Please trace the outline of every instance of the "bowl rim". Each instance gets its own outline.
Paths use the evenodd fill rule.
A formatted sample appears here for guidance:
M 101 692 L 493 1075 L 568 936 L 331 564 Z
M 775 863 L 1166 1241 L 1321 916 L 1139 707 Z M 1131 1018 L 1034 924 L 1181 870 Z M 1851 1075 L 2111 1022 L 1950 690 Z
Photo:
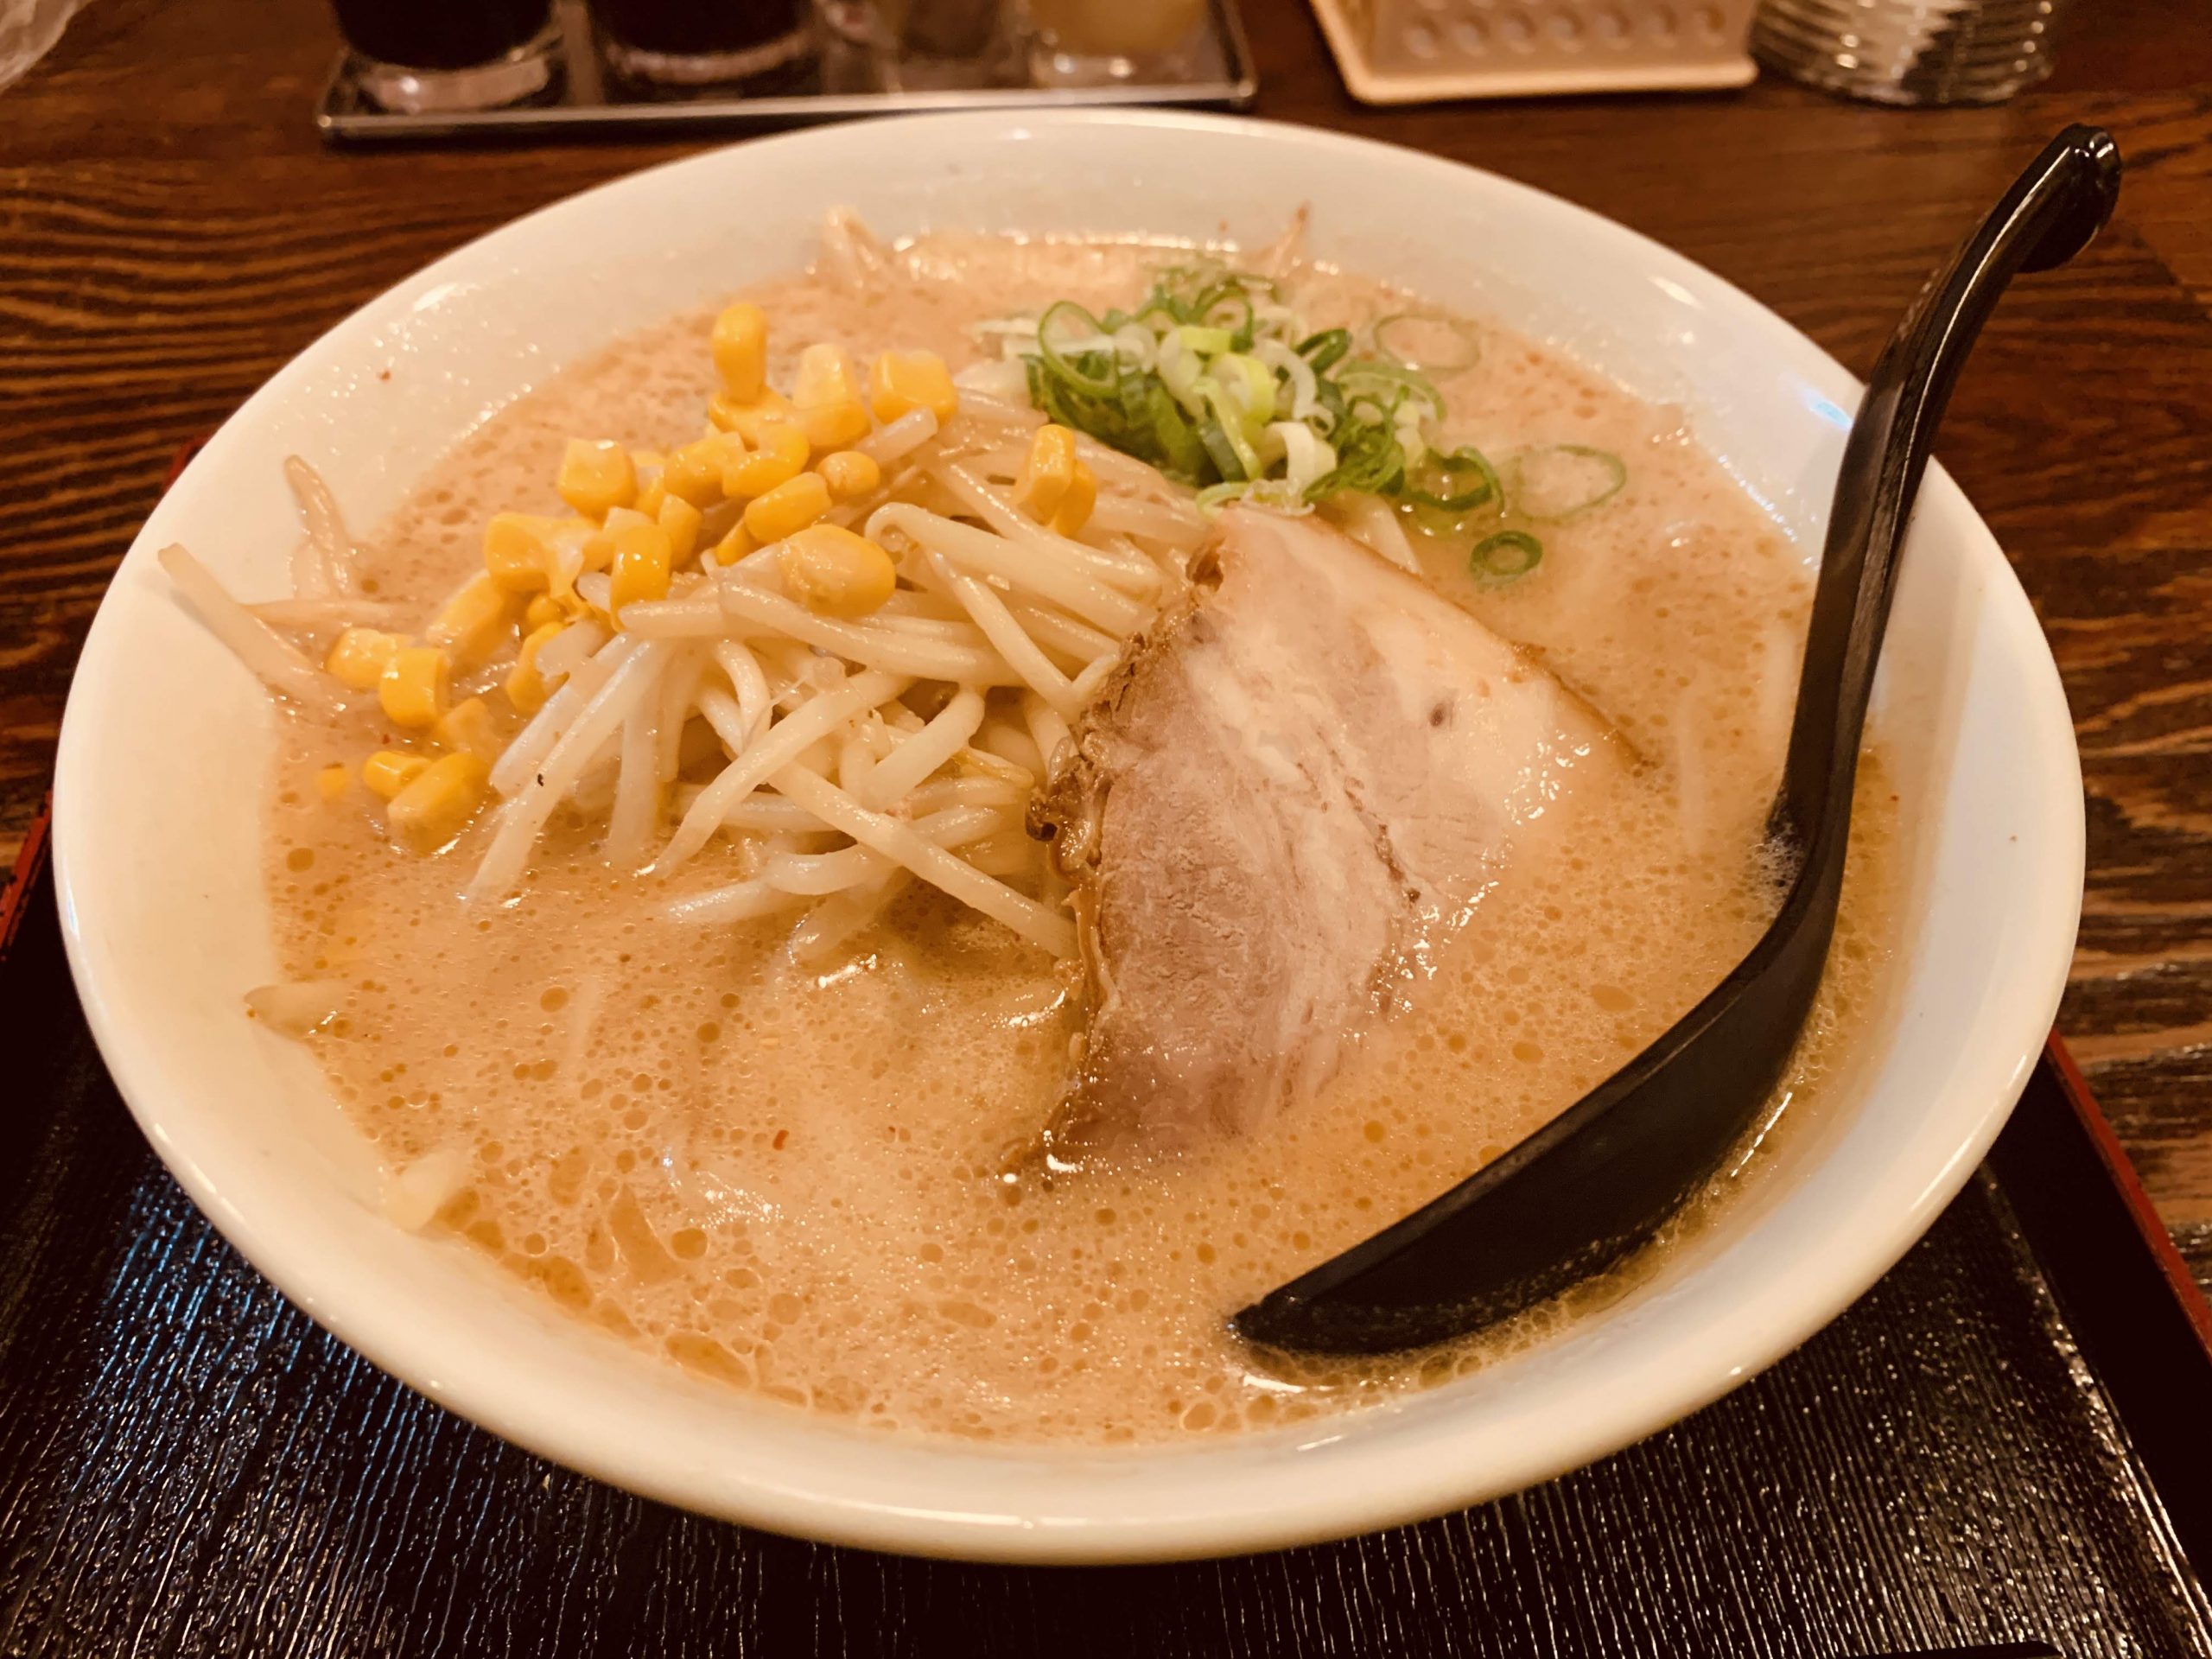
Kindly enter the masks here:
M 2082 893 L 2082 842 L 2078 757 L 2058 672 L 2024 594 L 1986 527 L 1941 466 L 1929 466 L 1919 512 L 1959 533 L 1961 558 L 1983 582 L 1978 613 L 2004 634 L 2030 687 L 2018 715 L 2072 788 L 2072 814 L 2056 824 L 2041 871 L 2070 893 L 2051 914 L 2045 950 L 2011 964 L 2014 1042 L 1978 1055 L 1949 1090 L 1974 1100 L 1953 1149 L 1881 1223 L 1832 1240 L 1817 1286 L 1748 1310 L 1722 1341 L 1632 1400 L 1610 1401 L 1548 1437 L 1472 1466 L 1442 1440 L 1348 1453 L 1356 1434 L 1321 1434 L 1284 1459 L 1287 1478 L 1211 1493 L 1196 1507 L 1007 1516 L 925 1502 L 898 1480 L 800 1481 L 643 1452 L 639 1443 L 601 1436 L 559 1399 L 514 1395 L 494 1344 L 462 1363 L 426 1353 L 404 1321 L 352 1289 L 359 1272 L 287 1244 L 220 1192 L 213 1173 L 156 1124 L 168 1084 L 161 1055 L 137 1039 L 86 940 L 101 911 L 96 860 L 83 828 L 99 769 L 84 711 L 116 646 L 120 570 L 90 629 L 66 709 L 56 763 L 53 854 L 67 955 L 89 1025 L 118 1090 L 181 1185 L 248 1260 L 321 1326 L 395 1376 L 477 1424 L 565 1465 L 683 1507 L 794 1535 L 907 1553 L 1014 1563 L 1164 1560 L 1279 1548 L 1414 1520 L 1518 1490 L 1603 1456 L 1709 1402 L 1774 1362 L 1834 1319 L 1916 1243 L 1972 1172 L 2023 1089 L 2064 986 Z M 980 138 L 1014 128 L 1143 130 L 1358 153 L 1447 188 L 1483 188 L 1617 241 L 1626 256 L 1725 307 L 1730 326 L 1786 335 L 1795 362 L 1845 408 L 1864 390 L 1853 376 L 1781 317 L 1713 273 L 1633 230 L 1537 188 L 1446 158 L 1338 132 L 1240 118 L 1119 109 L 925 114 L 812 128 L 720 148 L 626 175 L 503 224 L 403 279 L 334 325 L 252 394 L 225 427 L 292 397 L 315 359 L 368 333 L 435 286 L 467 274 L 483 250 L 518 226 L 562 214 L 587 218 L 598 200 L 651 177 L 724 165 L 729 153 L 804 152 L 829 136 L 866 125 L 885 143 L 913 130 Z M 920 1440 L 921 1466 L 1015 1456 Z M 763 1414 L 763 1434 L 800 1443 L 824 1429 Z M 152 538 L 142 529 L 126 559 L 150 559 Z

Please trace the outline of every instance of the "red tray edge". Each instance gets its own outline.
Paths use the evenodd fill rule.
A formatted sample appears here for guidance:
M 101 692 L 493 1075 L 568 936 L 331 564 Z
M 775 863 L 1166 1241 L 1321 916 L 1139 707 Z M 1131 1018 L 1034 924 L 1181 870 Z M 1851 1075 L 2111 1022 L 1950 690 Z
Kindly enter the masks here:
M 0 891 L 0 964 L 4 964 L 20 930 L 29 893 L 34 889 L 46 855 L 51 818 L 52 797 L 49 791 L 21 844 L 4 891 Z
M 2145 1244 L 2188 1319 L 2209 1360 L 2212 1363 L 2212 1308 L 2143 1184 L 2132 1160 L 2060 1033 L 2054 1029 L 2046 1041 L 2044 1058 L 2056 1072 L 2061 1090 L 2099 1157 L 2108 1182 L 2119 1194 Z

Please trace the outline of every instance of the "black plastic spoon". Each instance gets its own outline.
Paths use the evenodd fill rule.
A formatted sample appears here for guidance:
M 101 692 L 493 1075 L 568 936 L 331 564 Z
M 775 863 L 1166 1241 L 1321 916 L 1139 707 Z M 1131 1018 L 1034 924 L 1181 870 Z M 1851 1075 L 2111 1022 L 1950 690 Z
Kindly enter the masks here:
M 2117 199 L 2121 159 L 2106 131 L 2075 125 L 2050 143 L 1909 311 L 1878 360 L 1845 449 L 1815 592 L 1788 755 L 1768 831 L 1791 875 L 1779 912 L 1751 954 L 1715 990 L 1630 1065 L 1535 1135 L 1426 1206 L 1236 1313 L 1232 1328 L 1255 1344 L 1303 1351 L 1378 1352 L 1444 1340 L 1512 1314 L 1617 1261 L 1650 1236 L 1719 1166 L 1779 1080 L 1817 989 L 1834 931 L 1863 723 L 1892 594 L 1897 554 L 1943 408 L 1977 334 L 2015 273 L 2057 267 L 2081 251 L 2108 219 Z

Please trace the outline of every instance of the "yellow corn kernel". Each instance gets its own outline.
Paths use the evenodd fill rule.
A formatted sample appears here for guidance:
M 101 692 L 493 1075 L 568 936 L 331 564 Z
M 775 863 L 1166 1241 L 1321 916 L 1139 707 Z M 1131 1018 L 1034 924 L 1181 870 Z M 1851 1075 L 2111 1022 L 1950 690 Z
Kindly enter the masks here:
M 567 626 L 565 620 L 556 619 L 538 624 L 522 641 L 517 659 L 504 680 L 504 689 L 512 705 L 524 715 L 534 715 L 545 702 L 549 690 L 537 660 L 541 651 Z
M 435 736 L 448 748 L 495 757 L 503 747 L 490 706 L 480 696 L 471 696 L 453 706 L 442 716 L 435 728 Z
M 802 428 L 787 419 L 763 424 L 757 449 L 725 467 L 721 484 L 726 493 L 734 498 L 751 498 L 763 495 L 795 477 L 804 467 L 811 449 Z
M 792 385 L 791 401 L 801 410 L 857 400 L 860 395 L 858 377 L 849 355 L 840 346 L 828 342 L 808 346 L 801 352 Z
M 632 508 L 619 508 L 610 511 L 603 526 L 596 528 L 580 543 L 577 575 L 609 570 L 613 564 L 621 532 L 639 525 L 653 525 L 657 521 Z M 573 594 L 573 580 L 555 590 L 570 617 L 589 614 L 589 605 Z
M 867 408 L 856 398 L 800 408 L 797 417 L 810 446 L 818 450 L 837 449 L 858 442 L 870 432 L 872 425 Z
M 791 402 L 775 391 L 765 389 L 751 399 L 738 399 L 725 392 L 710 398 L 707 412 L 711 425 L 722 431 L 734 431 L 748 444 L 759 445 L 761 429 L 770 422 L 790 419 L 795 411 Z
M 450 598 L 425 632 L 429 642 L 446 648 L 458 666 L 465 667 L 490 655 L 499 643 L 510 623 L 514 607 L 512 598 L 487 570 L 471 578 Z
M 344 794 L 350 783 L 350 770 L 342 763 L 334 763 L 320 769 L 317 774 L 317 787 L 320 797 L 325 803 L 334 802 Z
M 556 486 L 559 493 L 574 511 L 588 518 L 600 519 L 612 508 L 628 505 L 633 500 L 637 487 L 635 469 L 631 455 L 614 442 L 571 439 L 567 445 Z
M 826 455 L 816 465 L 835 499 L 848 499 L 868 493 L 880 486 L 881 467 L 872 456 L 855 451 L 845 450 Z
M 386 816 L 391 830 L 418 853 L 428 854 L 446 844 L 464 829 L 485 798 L 489 765 L 483 755 L 464 751 L 445 755 L 419 772 L 390 802 Z
M 715 320 L 711 336 L 712 358 L 725 391 L 735 400 L 747 401 L 759 397 L 763 389 L 766 355 L 767 320 L 759 306 L 740 302 L 725 308 Z
M 895 588 L 896 571 L 889 555 L 875 543 L 842 526 L 816 523 L 785 538 L 777 554 L 778 564 L 788 589 L 809 608 L 827 614 L 849 618 L 867 615 L 881 607 Z
M 930 352 L 887 352 L 875 358 L 869 377 L 869 401 L 877 421 L 888 423 L 921 406 L 931 409 L 941 426 L 951 420 L 957 411 L 958 397 L 949 371 L 942 358 Z
M 671 542 L 672 560 L 680 565 L 689 560 L 696 550 L 703 516 L 697 507 L 679 497 L 671 497 L 662 504 L 656 520 Z
M 746 458 L 743 440 L 728 434 L 719 433 L 688 444 L 671 454 L 662 478 L 667 495 L 702 509 L 723 499 L 727 468 Z M 656 516 L 657 509 L 648 512 L 647 517 Z
M 505 511 L 493 516 L 486 524 L 483 539 L 483 556 L 486 573 L 503 591 L 518 594 L 542 591 L 549 585 L 550 551 L 545 537 L 555 521 L 535 515 Z
M 1097 493 L 1097 480 L 1087 464 L 1079 460 L 1075 462 L 1072 480 L 1051 521 L 1050 528 L 1062 536 L 1072 537 L 1077 534 L 1088 520 L 1096 505 Z
M 782 540 L 821 518 L 830 509 L 831 502 L 829 486 L 818 473 L 803 472 L 747 504 L 741 521 L 748 532 L 760 544 Z
M 1031 442 L 1015 489 L 1015 504 L 1039 522 L 1050 521 L 1058 511 L 1074 482 L 1077 462 L 1073 433 L 1065 426 L 1049 423 L 1037 430 Z
M 410 646 L 398 651 L 385 669 L 378 684 L 379 701 L 387 718 L 404 728 L 425 729 L 434 726 L 446 707 L 448 662 L 445 652 L 434 646 Z
M 663 480 L 658 478 L 639 491 L 634 500 L 634 509 L 647 518 L 657 518 L 664 502 L 670 499 L 665 484 Z
M 712 550 L 712 556 L 716 563 L 722 566 L 728 566 L 758 550 L 759 544 L 749 533 L 741 519 L 725 534 Z
M 338 637 L 326 659 L 325 669 L 352 691 L 367 691 L 376 687 L 393 658 L 410 643 L 407 636 L 359 627 L 345 629 Z
M 362 766 L 362 780 L 370 791 L 386 802 L 397 797 L 415 778 L 429 768 L 429 760 L 419 755 L 382 749 L 366 757 Z
M 650 522 L 624 525 L 613 539 L 615 546 L 608 602 L 610 612 L 618 616 L 631 603 L 664 599 L 669 591 L 672 566 L 672 550 L 669 536 L 658 524 Z
M 550 625 L 557 626 L 566 622 L 569 613 L 559 602 L 549 594 L 539 594 L 531 600 L 525 611 L 523 624 L 525 635 L 534 634 Z

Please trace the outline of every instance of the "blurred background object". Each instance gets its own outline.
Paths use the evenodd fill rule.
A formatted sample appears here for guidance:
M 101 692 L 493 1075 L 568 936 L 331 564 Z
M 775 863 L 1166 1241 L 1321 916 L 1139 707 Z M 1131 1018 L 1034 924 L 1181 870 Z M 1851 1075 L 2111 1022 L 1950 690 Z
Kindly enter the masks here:
M 556 79 L 557 33 L 549 0 L 333 0 L 340 27 L 357 59 L 355 79 L 364 95 L 383 109 L 410 113 L 493 108 L 521 102 L 547 91 Z
M 818 50 L 809 0 L 590 0 L 607 65 L 620 79 L 652 87 L 687 88 L 760 85 L 785 79 L 813 60 Z
M 1173 79 L 1182 74 L 1206 13 L 1206 0 L 1027 0 L 1032 30 L 1031 74 L 1039 86 L 1094 86 Z
M 1745 86 L 1758 72 L 1746 47 L 1755 0 L 1311 0 L 1348 89 L 1364 103 L 1396 104 L 1458 99 L 1626 91 L 1713 89 Z
M 2071 0 L 1763 0 L 1756 19 L 1752 47 L 1760 61 L 1802 82 L 1862 99 L 1900 105 L 1999 103 L 2041 81 L 2051 72 L 2052 36 Z M 2177 11 L 2176 28 L 2202 29 L 2209 26 L 2203 11 L 2192 4 L 2197 22 L 2187 24 Z
M 817 10 L 832 41 L 859 48 L 868 55 L 869 82 L 887 92 L 933 91 L 1008 86 L 1020 81 L 1020 15 L 1014 0 L 817 0 Z
M 70 18 L 86 3 L 86 0 L 0 0 L 0 88 L 3 88 L 26 73 L 58 40 Z

